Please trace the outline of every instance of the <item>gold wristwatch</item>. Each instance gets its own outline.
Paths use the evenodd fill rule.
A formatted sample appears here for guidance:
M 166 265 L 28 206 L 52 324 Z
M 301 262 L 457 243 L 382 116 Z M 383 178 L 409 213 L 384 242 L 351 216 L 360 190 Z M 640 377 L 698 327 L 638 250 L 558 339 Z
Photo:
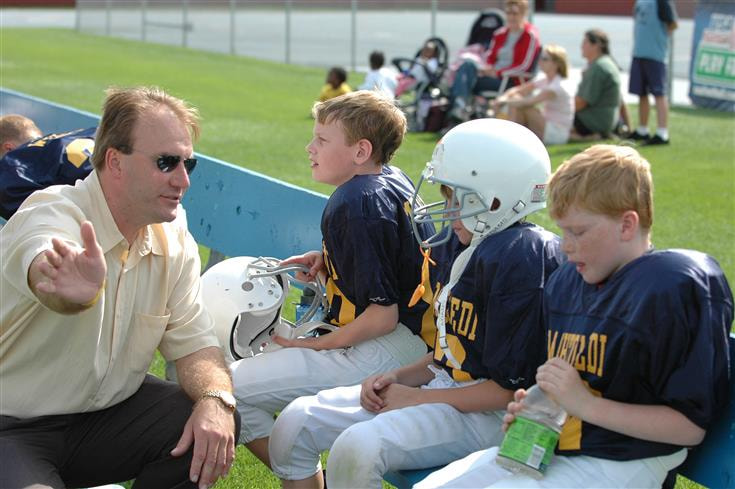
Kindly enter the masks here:
M 236 405 L 236 400 L 231 392 L 220 390 L 208 390 L 203 393 L 200 400 L 209 397 L 215 398 L 219 400 L 223 406 L 229 410 L 230 412 L 234 412 Z

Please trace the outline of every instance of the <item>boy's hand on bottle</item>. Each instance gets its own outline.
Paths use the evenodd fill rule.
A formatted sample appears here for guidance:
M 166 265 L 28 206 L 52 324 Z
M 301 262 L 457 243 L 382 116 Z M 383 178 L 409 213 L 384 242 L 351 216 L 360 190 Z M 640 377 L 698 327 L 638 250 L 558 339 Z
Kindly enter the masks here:
M 570 415 L 581 419 L 585 419 L 583 414 L 586 408 L 594 399 L 593 395 L 584 384 L 577 370 L 565 360 L 556 357 L 549 360 L 538 368 L 536 378 L 537 384 L 563 408 Z
M 511 424 L 514 422 L 516 415 L 523 409 L 522 402 L 526 395 L 526 389 L 519 389 L 514 392 L 514 400 L 509 403 L 506 409 L 506 413 L 503 418 L 502 430 L 506 432 Z

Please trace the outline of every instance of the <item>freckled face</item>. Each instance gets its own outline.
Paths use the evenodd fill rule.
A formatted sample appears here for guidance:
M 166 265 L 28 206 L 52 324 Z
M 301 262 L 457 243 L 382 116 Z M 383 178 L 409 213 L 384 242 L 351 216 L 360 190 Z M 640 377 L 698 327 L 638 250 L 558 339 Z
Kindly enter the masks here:
M 575 263 L 577 271 L 587 283 L 596 284 L 604 281 L 622 267 L 627 262 L 623 257 L 620 245 L 621 241 L 621 225 L 620 220 L 594 213 L 572 206 L 563 217 L 555 221 L 562 231 L 562 250 L 567 256 L 570 262 Z

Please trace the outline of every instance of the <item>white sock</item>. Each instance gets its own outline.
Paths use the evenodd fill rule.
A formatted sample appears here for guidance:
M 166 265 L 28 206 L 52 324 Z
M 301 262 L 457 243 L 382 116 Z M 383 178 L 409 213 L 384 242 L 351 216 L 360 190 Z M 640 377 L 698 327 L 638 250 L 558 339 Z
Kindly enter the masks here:
M 648 127 L 643 126 L 639 126 L 636 130 L 636 133 L 642 136 L 646 136 L 649 134 L 649 130 Z
M 668 129 L 659 127 L 658 129 L 657 127 L 656 133 L 660 138 L 664 140 L 668 140 L 669 136 Z

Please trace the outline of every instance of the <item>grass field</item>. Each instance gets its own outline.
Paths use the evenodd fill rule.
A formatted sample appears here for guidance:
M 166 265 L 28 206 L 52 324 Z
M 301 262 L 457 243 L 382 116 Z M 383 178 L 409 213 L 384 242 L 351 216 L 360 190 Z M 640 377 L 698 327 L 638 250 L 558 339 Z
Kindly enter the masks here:
M 211 53 L 80 34 L 66 30 L 34 30 L 3 28 L 0 32 L 0 85 L 98 114 L 106 86 L 158 85 L 198 107 L 203 117 L 203 135 L 196 147 L 198 151 L 328 195 L 330 187 L 312 182 L 304 148 L 311 134 L 310 106 L 325 78 L 322 70 L 274 63 Z M 653 241 L 658 248 L 692 248 L 707 252 L 719 261 L 731 283 L 735 277 L 735 120 L 730 114 L 690 108 L 674 108 L 670 118 L 671 145 L 640 149 L 652 164 L 656 191 L 655 198 L 656 208 Z M 237 462 L 227 480 L 218 483 L 217 488 L 251 488 L 277 487 L 277 481 L 240 446 Z M 436 135 L 411 133 L 393 161 L 414 179 L 418 177 L 436 142 Z M 585 144 L 570 144 L 550 148 L 553 168 L 583 148 Z M 533 220 L 555 229 L 547 215 L 541 212 Z M 362 75 L 352 74 L 348 82 L 358 85 Z M 159 374 L 164 370 L 159 362 L 152 369 Z M 437 198 L 438 192 L 434 191 L 425 198 Z

